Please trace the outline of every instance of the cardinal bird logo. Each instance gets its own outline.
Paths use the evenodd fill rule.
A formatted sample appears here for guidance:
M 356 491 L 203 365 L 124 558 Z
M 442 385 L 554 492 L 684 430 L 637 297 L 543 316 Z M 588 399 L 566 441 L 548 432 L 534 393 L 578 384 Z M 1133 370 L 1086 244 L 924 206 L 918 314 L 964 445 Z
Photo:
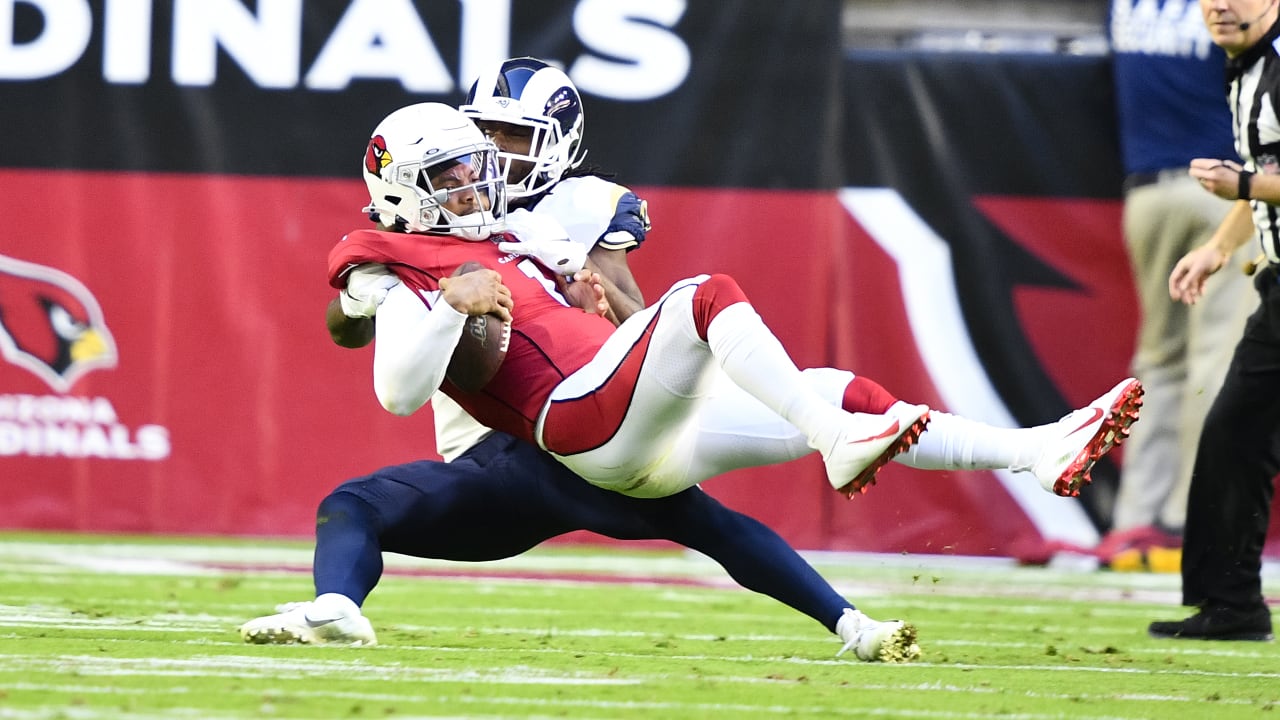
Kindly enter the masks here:
M 34 373 L 57 392 L 66 392 L 81 377 L 92 370 L 115 367 L 117 363 L 116 347 L 95 297 L 80 281 L 60 270 L 0 255 L 0 355 L 10 363 Z
M 365 166 L 368 173 L 375 175 L 379 175 L 382 169 L 389 165 L 393 159 L 386 147 L 386 140 L 380 135 L 375 135 L 370 141 L 367 148 L 365 160 Z

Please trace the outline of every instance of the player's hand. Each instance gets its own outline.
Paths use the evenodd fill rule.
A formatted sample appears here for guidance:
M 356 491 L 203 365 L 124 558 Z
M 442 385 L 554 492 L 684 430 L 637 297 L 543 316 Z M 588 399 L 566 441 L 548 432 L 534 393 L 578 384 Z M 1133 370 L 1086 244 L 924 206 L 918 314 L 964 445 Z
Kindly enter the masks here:
M 492 313 L 506 322 L 511 322 L 512 297 L 509 289 L 503 283 L 499 272 L 489 269 L 484 269 L 452 277 L 440 278 L 440 287 L 443 299 L 459 312 L 472 316 Z
M 1226 263 L 1229 256 L 1225 255 L 1212 245 L 1207 243 L 1190 251 L 1179 260 L 1171 273 L 1169 280 L 1169 291 L 1172 299 L 1187 304 L 1194 304 L 1203 295 L 1205 282 L 1209 276 L 1218 271 Z
M 601 276 L 596 272 L 586 269 L 578 271 L 573 277 L 563 277 L 561 291 L 572 306 L 581 309 L 586 312 L 596 314 L 618 324 L 608 300 Z
M 552 271 L 562 275 L 573 275 L 584 267 L 588 249 L 568 239 L 568 234 L 561 225 L 548 215 L 540 215 L 524 209 L 518 209 L 506 214 L 506 231 L 518 238 L 520 242 L 498 242 L 498 248 L 504 252 L 532 257 Z
M 351 318 L 370 318 L 375 315 L 378 307 L 384 300 L 390 288 L 400 282 L 397 276 L 383 265 L 375 263 L 366 263 L 356 267 L 347 274 L 347 287 L 340 292 L 340 301 L 343 314 Z
M 542 241 L 498 242 L 498 248 L 504 252 L 531 257 L 550 270 L 561 275 L 572 275 L 581 270 L 586 262 L 587 249 L 580 244 L 567 240 L 546 240 Z

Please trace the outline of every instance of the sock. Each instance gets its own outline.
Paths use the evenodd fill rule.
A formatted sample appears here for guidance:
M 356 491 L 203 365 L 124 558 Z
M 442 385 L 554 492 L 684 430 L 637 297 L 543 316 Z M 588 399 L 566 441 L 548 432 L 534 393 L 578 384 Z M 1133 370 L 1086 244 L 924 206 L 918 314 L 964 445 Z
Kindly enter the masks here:
M 359 498 L 344 492 L 335 492 L 326 497 L 317 510 L 316 543 L 313 562 L 313 577 L 317 598 L 329 594 L 335 594 L 351 600 L 357 606 L 361 606 L 380 578 L 383 568 L 382 555 L 372 508 Z
M 314 621 L 325 619 L 335 619 L 341 617 L 353 617 L 361 615 L 360 607 L 350 598 L 338 593 L 324 593 L 316 597 L 307 613 L 308 618 Z
M 1043 426 L 1034 428 L 1001 428 L 947 413 L 931 411 L 929 428 L 921 435 L 919 442 L 893 459 L 908 466 L 923 469 L 973 470 L 978 469 L 1003 469 L 1024 470 L 1030 467 L 1039 456 L 1043 447 Z
M 841 402 L 844 410 L 848 412 L 858 412 L 878 414 L 884 414 L 898 400 L 880 385 L 874 381 L 861 376 L 853 376 L 844 389 Z

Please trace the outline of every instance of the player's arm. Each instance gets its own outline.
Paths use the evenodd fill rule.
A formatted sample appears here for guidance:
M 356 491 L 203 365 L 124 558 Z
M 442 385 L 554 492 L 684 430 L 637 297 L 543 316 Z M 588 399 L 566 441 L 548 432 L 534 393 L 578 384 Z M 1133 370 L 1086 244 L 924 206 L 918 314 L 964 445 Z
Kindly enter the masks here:
M 467 314 L 456 310 L 446 302 L 437 302 L 430 309 L 418 298 L 416 292 L 403 284 L 391 289 L 374 318 L 376 333 L 382 339 L 375 345 L 373 369 L 375 395 L 384 408 L 395 415 L 408 415 L 422 407 L 443 381 L 450 356 L 460 337 Z
M 625 250 L 610 249 L 597 245 L 588 254 L 589 263 L 588 268 L 596 271 L 599 275 L 609 307 L 619 323 L 627 319 L 631 315 L 644 307 L 644 299 L 628 265 Z
M 367 346 L 374 338 L 374 329 L 375 325 L 373 319 L 368 317 L 354 318 L 348 317 L 343 311 L 339 297 L 334 297 L 327 306 L 325 319 L 331 338 L 335 344 L 345 348 L 358 348 Z
M 645 302 L 642 293 L 632 273 L 627 260 L 628 252 L 640 246 L 651 228 L 646 203 L 624 186 L 614 185 L 613 214 L 604 232 L 597 240 L 588 255 L 590 262 L 599 273 L 612 311 L 620 323 L 645 306 Z
M 400 282 L 396 275 L 385 266 L 377 263 L 365 263 L 349 270 L 345 275 L 346 285 L 326 308 L 326 323 L 332 339 L 339 346 L 351 348 L 363 347 L 373 341 L 375 325 L 372 318 L 391 287 Z
M 376 335 L 380 338 L 374 350 L 374 392 L 385 409 L 397 415 L 409 415 L 423 406 L 441 385 L 468 316 L 494 313 L 509 323 L 512 304 L 510 293 L 495 270 L 483 270 L 440 280 L 440 291 L 429 306 L 408 286 L 399 283 L 388 291 L 374 318 Z
M 597 270 L 589 264 L 572 276 L 556 276 L 555 280 L 557 288 L 572 307 L 576 307 L 586 312 L 596 314 L 610 321 L 615 326 L 621 324 L 608 301 L 602 278 Z

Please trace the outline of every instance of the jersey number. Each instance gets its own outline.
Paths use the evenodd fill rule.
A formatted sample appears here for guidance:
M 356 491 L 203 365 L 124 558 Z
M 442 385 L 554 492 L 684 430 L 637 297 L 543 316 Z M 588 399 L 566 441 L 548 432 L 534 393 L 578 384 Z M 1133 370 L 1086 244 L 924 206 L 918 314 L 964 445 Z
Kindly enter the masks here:
M 516 267 L 520 269 L 525 275 L 538 282 L 549 295 L 566 307 L 570 307 L 570 303 L 566 300 L 556 287 L 554 282 L 545 275 L 541 266 L 531 259 L 524 259 L 518 263 Z

